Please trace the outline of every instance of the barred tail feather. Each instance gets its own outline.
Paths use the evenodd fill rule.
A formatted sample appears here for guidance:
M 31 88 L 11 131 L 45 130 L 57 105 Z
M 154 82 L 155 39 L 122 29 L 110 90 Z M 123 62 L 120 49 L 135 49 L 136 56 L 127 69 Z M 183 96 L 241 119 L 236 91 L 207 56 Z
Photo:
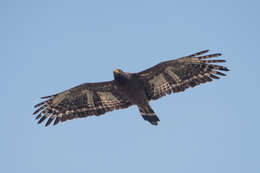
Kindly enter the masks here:
M 145 120 L 149 122 L 153 125 L 158 125 L 158 121 L 160 121 L 158 117 L 156 115 L 152 109 L 149 105 L 144 105 L 142 106 L 138 106 L 139 110 L 141 114 L 144 119 Z

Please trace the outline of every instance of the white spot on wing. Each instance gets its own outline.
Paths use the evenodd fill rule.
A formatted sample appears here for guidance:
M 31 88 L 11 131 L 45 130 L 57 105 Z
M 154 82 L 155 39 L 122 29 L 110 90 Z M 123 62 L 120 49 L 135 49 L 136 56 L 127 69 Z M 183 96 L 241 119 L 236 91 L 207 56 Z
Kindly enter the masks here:
M 178 75 L 177 75 L 172 71 L 173 67 L 167 67 L 165 71 L 165 73 L 166 71 L 168 75 L 169 74 L 177 83 L 180 82 L 181 82 L 181 80 Z

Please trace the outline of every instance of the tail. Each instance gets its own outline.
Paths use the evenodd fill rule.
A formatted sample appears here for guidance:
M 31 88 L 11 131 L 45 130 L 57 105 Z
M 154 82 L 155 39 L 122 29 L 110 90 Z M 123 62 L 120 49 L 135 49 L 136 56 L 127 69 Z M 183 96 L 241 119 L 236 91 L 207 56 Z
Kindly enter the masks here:
M 144 120 L 148 121 L 153 125 L 157 125 L 158 123 L 158 121 L 160 121 L 158 117 L 156 116 L 154 112 L 150 106 L 150 105 L 147 104 L 147 105 L 138 106 L 139 110 L 141 114 L 144 119 Z

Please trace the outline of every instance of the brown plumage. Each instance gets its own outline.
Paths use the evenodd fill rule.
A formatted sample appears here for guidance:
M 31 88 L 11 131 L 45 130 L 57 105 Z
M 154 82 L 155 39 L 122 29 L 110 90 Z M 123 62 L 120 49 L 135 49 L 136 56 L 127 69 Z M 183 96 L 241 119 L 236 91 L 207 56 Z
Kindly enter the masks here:
M 225 76 L 225 74 L 219 71 L 230 71 L 226 67 L 210 64 L 213 63 L 221 63 L 226 61 L 224 60 L 208 60 L 206 59 L 221 56 L 221 54 L 200 55 L 207 53 L 208 49 L 185 57 L 160 63 L 144 71 L 137 73 L 127 73 L 117 69 L 114 72 L 114 80 L 106 82 L 96 83 L 86 83 L 54 95 L 43 97 L 41 99 L 48 99 L 34 106 L 38 109 L 34 113 L 39 124 L 47 118 L 46 127 L 54 121 L 54 125 L 64 121 L 76 118 L 81 118 L 93 115 L 98 116 L 113 110 L 126 108 L 132 105 L 137 105 L 141 114 L 144 119 L 154 125 L 157 125 L 159 120 L 150 106 L 148 101 L 157 99 L 168 94 L 183 91 L 190 87 L 194 87 L 203 83 L 209 82 L 215 79 L 219 79 L 219 76 Z

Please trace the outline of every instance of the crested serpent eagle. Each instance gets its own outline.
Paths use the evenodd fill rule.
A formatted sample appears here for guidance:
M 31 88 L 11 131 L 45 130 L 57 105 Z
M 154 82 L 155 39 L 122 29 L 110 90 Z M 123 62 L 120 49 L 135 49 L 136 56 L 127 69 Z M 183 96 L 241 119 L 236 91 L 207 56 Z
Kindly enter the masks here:
M 215 79 L 219 79 L 218 75 L 225 76 L 225 74 L 219 71 L 229 71 L 228 68 L 218 65 L 212 64 L 225 62 L 225 60 L 208 60 L 206 59 L 221 56 L 220 53 L 205 55 L 209 50 L 205 50 L 200 52 L 187 56 L 178 59 L 162 62 L 150 68 L 138 73 L 128 73 L 118 69 L 114 70 L 114 80 L 105 82 L 95 83 L 85 83 L 75 87 L 53 95 L 43 97 L 41 98 L 46 100 L 34 106 L 38 109 L 32 114 L 36 115 L 36 119 L 39 119 L 38 123 L 42 122 L 46 119 L 48 119 L 45 125 L 48 126 L 54 120 L 54 125 L 67 120 L 86 117 L 93 115 L 98 116 L 113 110 L 126 108 L 136 104 L 144 120 L 148 121 L 153 125 L 157 125 L 160 120 L 149 105 L 149 101 L 157 99 L 168 94 L 179 92 L 183 91 L 190 87 L 194 87 L 203 83 L 209 82 Z

